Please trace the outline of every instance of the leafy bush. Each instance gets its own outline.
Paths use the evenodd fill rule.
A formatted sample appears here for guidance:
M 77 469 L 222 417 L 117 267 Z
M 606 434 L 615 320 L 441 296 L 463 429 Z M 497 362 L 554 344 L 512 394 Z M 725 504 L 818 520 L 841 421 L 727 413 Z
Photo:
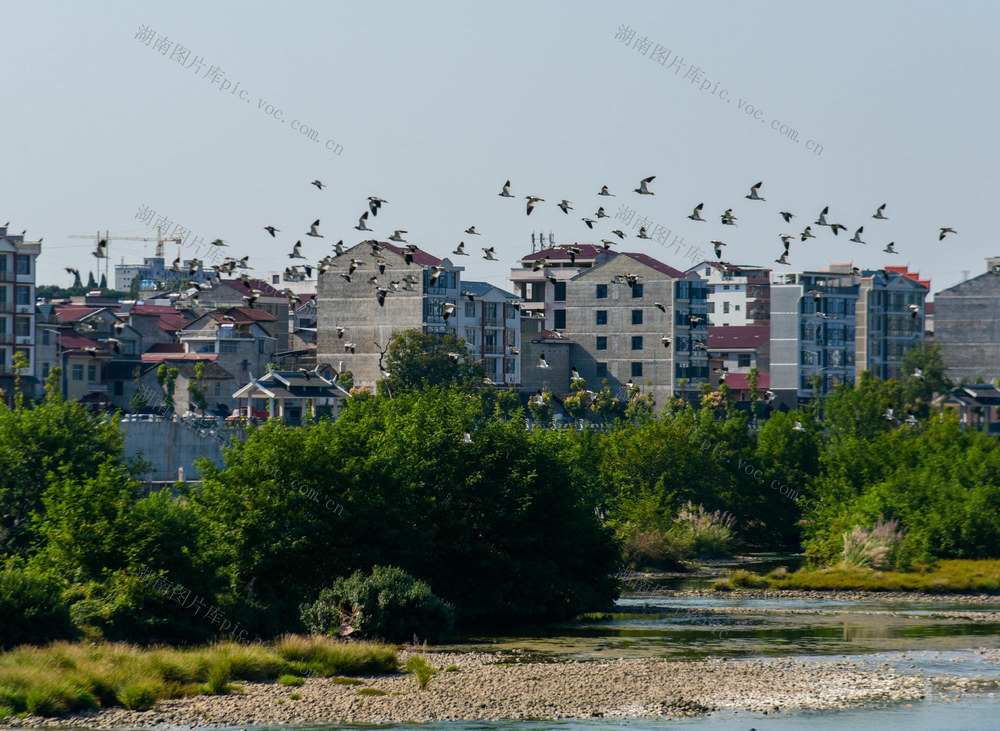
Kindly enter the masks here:
M 58 639 L 67 639 L 76 636 L 76 630 L 71 620 L 68 608 L 62 598 L 60 582 L 53 576 L 28 567 L 23 561 L 11 558 L 0 571 L 0 648 L 26 644 L 37 644 Z
M 842 556 L 843 566 L 850 568 L 872 568 L 878 570 L 892 570 L 900 568 L 904 559 L 903 555 L 905 536 L 904 530 L 898 530 L 898 520 L 891 520 L 886 523 L 880 515 L 874 526 L 869 530 L 856 525 L 851 532 L 843 534 L 844 545 Z
M 294 675 L 287 674 L 280 676 L 277 680 L 277 684 L 284 686 L 300 686 L 304 684 L 304 679 Z
M 405 665 L 405 669 L 414 676 L 418 683 L 421 690 L 425 689 L 433 676 L 437 673 L 437 669 L 423 657 L 418 655 L 413 655 L 407 661 Z
M 454 613 L 452 606 L 433 594 L 429 585 L 398 568 L 376 566 L 369 575 L 357 570 L 350 578 L 338 578 L 331 587 L 321 591 L 318 600 L 312 604 L 304 604 L 300 609 L 301 620 L 311 632 L 319 634 L 336 634 L 344 623 L 349 623 L 359 635 L 394 642 L 402 642 L 414 636 L 435 640 L 447 634 L 453 625 Z

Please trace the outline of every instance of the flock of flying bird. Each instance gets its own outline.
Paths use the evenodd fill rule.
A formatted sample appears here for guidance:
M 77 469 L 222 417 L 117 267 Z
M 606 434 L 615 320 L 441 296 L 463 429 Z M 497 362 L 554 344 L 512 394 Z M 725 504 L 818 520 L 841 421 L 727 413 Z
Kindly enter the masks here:
M 386 272 L 387 262 L 382 255 L 383 244 L 372 238 L 361 242 L 368 244 L 378 272 L 366 280 L 373 288 L 378 305 L 384 306 L 386 298 L 393 291 L 412 291 L 419 280 L 412 274 L 384 283 L 378 277 Z M 784 248 L 775 262 L 787 266 L 791 242 L 798 238 L 803 242 L 815 237 L 812 226 L 827 227 L 836 236 L 848 227 L 829 220 L 830 206 L 825 206 L 815 221 L 798 234 L 778 234 Z M 317 264 L 290 265 L 284 269 L 285 281 L 311 279 L 313 270 L 323 275 L 339 265 L 336 259 L 346 252 L 342 239 L 333 245 L 334 254 L 323 257 Z M 252 279 L 247 275 L 249 256 L 239 258 L 225 257 L 222 264 L 212 265 L 213 274 L 204 282 L 189 282 L 199 290 L 212 288 L 222 276 L 241 269 L 239 277 L 246 284 Z M 368 196 L 368 209 L 359 218 L 354 228 L 360 232 L 370 232 L 369 215 L 374 219 L 387 201 L 377 196 Z M 386 238 L 394 244 L 403 244 L 402 254 L 406 263 L 411 264 L 418 247 L 406 241 L 407 231 L 398 229 Z M 204 263 L 193 258 L 185 269 L 178 255 L 168 271 L 193 277 Z M 710 241 L 718 262 L 716 266 L 725 273 L 728 267 L 721 260 L 726 242 L 716 239 Z M 600 205 L 593 218 L 584 215 L 581 220 L 591 231 L 601 218 L 612 218 Z M 611 283 L 623 283 L 632 288 L 639 284 L 641 275 L 628 273 L 614 277 Z M 639 195 L 655 195 L 650 186 L 657 176 L 650 176 L 641 180 L 633 192 Z M 364 260 L 351 258 L 341 275 L 348 283 Z M 619 239 L 601 238 L 601 244 L 607 250 L 627 237 L 619 227 L 609 232 Z M 737 226 L 738 218 L 730 207 L 720 214 L 721 225 Z M 537 205 L 546 201 L 537 195 L 526 195 L 526 215 L 530 216 Z M 767 201 L 760 194 L 763 182 L 752 185 L 745 198 L 752 201 Z M 307 260 L 300 238 L 287 256 L 293 260 Z M 687 218 L 696 222 L 707 222 L 703 215 L 704 203 L 698 203 Z M 312 238 L 325 238 L 319 231 L 321 219 L 316 219 L 303 235 Z M 107 239 L 101 239 L 92 253 L 98 259 L 107 258 Z M 251 308 L 263 292 L 253 289 L 241 299 Z M 430 268 L 429 283 L 435 285 L 444 268 L 435 264 Z M 481 247 L 485 261 L 498 261 L 494 246 Z M 562 246 L 572 263 L 581 252 L 579 246 Z M 456 312 L 458 306 L 447 301 L 442 308 L 445 321 Z M 867 245 L 862 238 L 865 226 L 859 226 L 848 241 Z M 511 192 L 511 181 L 507 179 L 498 195 L 503 198 L 516 198 Z M 565 215 L 574 209 L 570 200 L 562 199 L 556 205 Z M 876 220 L 888 220 L 883 202 L 871 217 Z M 533 262 L 533 271 L 544 270 L 550 263 L 545 257 Z M 291 304 L 301 303 L 301 299 L 290 288 L 283 291 Z M 469 256 L 463 240 L 451 253 L 457 256 Z M 938 241 L 957 231 L 950 227 L 940 227 Z M 787 223 L 797 216 L 789 211 L 778 211 L 781 218 Z M 605 184 L 596 195 L 603 197 L 616 197 Z M 882 251 L 889 254 L 898 254 L 894 242 L 889 242 Z M 264 229 L 273 239 L 281 230 L 268 224 Z M 646 227 L 640 228 L 636 238 L 651 240 Z M 481 235 L 473 224 L 463 231 L 468 236 Z M 352 340 L 344 343 L 345 351 L 354 353 L 357 346 Z M 106 342 L 117 351 L 121 343 L 110 337 Z M 217 238 L 209 244 L 218 247 L 227 247 L 225 241 Z M 703 318 L 693 315 L 688 319 L 695 328 Z M 183 296 L 197 304 L 197 290 Z M 549 368 L 543 353 L 539 359 L 538 368 Z M 707 344 L 696 339 L 693 346 L 707 351 Z M 327 186 L 318 179 L 311 182 L 319 191 Z M 336 326 L 338 338 L 344 339 L 345 327 Z M 662 336 L 663 347 L 670 347 L 671 336 Z M 580 380 L 579 372 L 573 367 L 571 381 Z M 66 266 L 66 271 L 78 276 L 78 270 Z M 820 300 L 820 292 L 809 290 L 816 300 Z M 912 316 L 917 317 L 918 308 L 911 304 Z M 658 302 L 653 305 L 665 313 L 665 306 Z M 716 369 L 723 381 L 726 369 Z M 851 274 L 861 274 L 860 269 L 854 267 Z M 450 357 L 457 361 L 460 354 L 452 353 Z M 554 284 L 557 277 L 546 275 Z M 826 314 L 817 312 L 817 317 L 826 318 Z M 465 291 L 470 301 L 474 297 Z

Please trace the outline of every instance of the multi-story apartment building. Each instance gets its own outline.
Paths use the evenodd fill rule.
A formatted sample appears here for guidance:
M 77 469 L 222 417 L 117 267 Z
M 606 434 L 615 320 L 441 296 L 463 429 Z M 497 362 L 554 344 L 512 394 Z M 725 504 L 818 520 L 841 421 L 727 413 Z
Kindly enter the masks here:
M 215 355 L 214 361 L 240 383 L 245 383 L 249 378 L 262 376 L 276 359 L 277 341 L 274 331 L 277 321 L 274 316 L 255 308 L 239 307 L 226 310 L 213 310 L 194 320 L 178 331 L 177 335 L 185 353 Z
M 277 340 L 276 350 L 280 353 L 289 349 L 289 301 L 285 294 L 263 280 L 251 279 L 245 282 L 239 279 L 222 279 L 210 289 L 200 291 L 198 295 L 198 305 L 202 308 L 228 309 L 234 307 L 245 307 L 248 303 L 245 298 L 252 296 L 254 289 L 259 293 L 252 307 L 274 317 L 275 324 L 268 326 Z
M 948 368 L 948 377 L 957 382 L 972 383 L 979 379 L 991 384 L 1000 378 L 1000 256 L 988 258 L 986 272 L 941 291 L 935 294 L 933 332 L 934 342 L 941 346 L 942 360 Z
M 351 371 L 356 385 L 371 387 L 381 378 L 382 358 L 394 333 L 405 329 L 420 329 L 424 331 L 457 334 L 457 319 L 445 318 L 445 302 L 462 308 L 460 275 L 463 270 L 448 259 L 440 259 L 418 248 L 410 250 L 383 242 L 365 241 L 347 250 L 333 260 L 334 266 L 317 278 L 317 362 L 322 366 L 328 363 L 335 372 Z M 379 286 L 387 290 L 382 305 L 378 303 Z M 348 274 L 353 261 L 354 271 Z
M 757 390 L 764 391 L 770 388 L 770 325 L 747 325 L 743 326 L 709 326 L 708 331 L 708 340 L 711 372 L 710 377 L 710 384 L 717 387 L 724 381 L 735 394 L 739 401 L 751 398 L 747 377 L 750 370 L 756 368 L 758 372 Z
M 917 273 L 908 271 L 907 267 L 899 266 L 877 271 L 863 271 L 859 279 L 859 295 L 856 305 L 856 339 L 855 372 L 857 378 L 864 371 L 884 380 L 895 379 L 908 375 L 901 372 L 902 359 L 909 350 L 922 344 L 925 337 L 925 299 L 929 292 L 930 280 L 921 280 Z M 842 270 L 844 265 L 831 265 L 831 271 Z
M 456 334 L 464 339 L 471 355 L 483 363 L 485 376 L 499 385 L 517 386 L 520 382 L 520 360 L 521 340 L 520 313 L 513 303 L 518 299 L 515 295 L 485 282 L 473 281 L 461 281 L 461 300 L 456 303 L 460 309 L 456 314 Z
M 16 376 L 13 367 L 14 353 L 21 353 L 27 358 L 28 366 L 20 375 L 22 387 L 27 395 L 36 395 L 39 379 L 35 350 L 36 330 L 35 301 L 36 261 L 41 249 L 41 243 L 25 241 L 23 234 L 9 234 L 6 226 L 0 226 L 0 387 L 9 395 L 13 394 L 12 386 Z
M 144 257 L 143 264 L 123 264 L 115 265 L 115 290 L 129 292 L 135 277 L 139 277 L 139 291 L 146 291 L 161 288 L 160 283 L 168 289 L 176 287 L 182 282 L 193 281 L 201 283 L 213 276 L 212 272 L 203 270 L 200 260 L 196 264 L 194 272 L 190 274 L 190 267 L 193 260 L 183 260 L 180 265 L 181 272 L 173 272 L 166 266 L 164 257 Z
M 567 282 L 578 274 L 617 255 L 615 251 L 590 244 L 575 243 L 552 247 L 531 253 L 520 260 L 517 268 L 512 269 L 509 278 L 515 293 L 522 301 L 521 308 L 524 313 L 544 313 L 543 328 L 550 330 L 562 330 L 566 328 L 566 294 Z M 536 271 L 535 267 L 543 260 L 545 265 Z
M 708 299 L 707 304 L 709 326 L 739 326 L 768 325 L 770 317 L 770 269 L 749 265 L 739 265 L 705 260 L 686 271 L 696 273 L 707 282 Z
M 695 273 L 683 273 L 645 254 L 620 253 L 578 273 L 568 282 L 566 290 L 566 335 L 572 340 L 571 363 L 590 386 L 599 387 L 604 379 L 614 389 L 631 382 L 653 396 L 661 408 L 670 396 L 681 391 L 693 392 L 708 376 L 706 285 Z
M 818 271 L 808 272 L 776 273 L 771 285 L 770 354 L 770 386 L 780 403 L 792 409 L 814 397 L 814 377 L 819 379 L 819 396 L 825 396 L 839 383 L 855 383 L 855 326 L 860 277 L 852 276 L 849 266 L 847 272 Z

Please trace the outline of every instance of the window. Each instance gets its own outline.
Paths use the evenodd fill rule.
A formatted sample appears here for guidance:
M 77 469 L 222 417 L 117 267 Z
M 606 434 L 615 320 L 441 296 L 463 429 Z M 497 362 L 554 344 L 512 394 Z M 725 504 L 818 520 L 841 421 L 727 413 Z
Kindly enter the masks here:
M 97 381 L 96 365 L 92 364 L 87 364 L 87 378 L 88 382 L 92 383 Z
M 643 336 L 632 336 L 631 347 L 632 350 L 643 350 Z
M 122 396 L 124 392 L 124 383 L 119 380 L 113 382 L 113 395 L 118 396 Z
M 607 376 L 607 362 L 597 362 L 596 365 L 596 376 L 599 378 Z
M 642 362 L 631 362 L 631 377 L 634 379 L 642 376 Z
M 465 331 L 464 339 L 467 344 L 475 346 L 478 342 L 477 338 L 478 332 L 475 328 L 466 328 Z
M 43 364 L 43 368 L 42 377 L 44 378 L 48 378 L 50 371 L 50 365 L 49 363 L 45 363 Z
M 596 350 L 607 350 L 607 336 L 596 336 Z
M 30 269 L 31 259 L 29 255 L 15 255 L 15 265 L 17 274 L 29 274 L 31 273 Z
M 476 303 L 474 302 L 466 301 L 464 305 L 464 311 L 465 317 L 470 318 L 474 318 L 476 315 Z
M 714 314 L 715 312 L 715 303 L 713 302 L 708 302 L 707 307 L 707 313 L 710 314 Z
M 42 345 L 50 345 L 50 332 L 47 328 L 42 331 Z
M 17 305 L 31 305 L 31 288 L 28 286 L 18 286 L 16 289 L 15 300 Z
M 219 397 L 222 395 L 222 386 L 221 382 L 216 382 L 214 385 L 214 396 Z
M 238 343 L 233 340 L 219 340 L 219 353 L 238 353 Z M 208 350 L 203 352 L 211 352 L 211 347 L 208 345 Z
M 272 283 L 273 285 L 277 285 L 280 283 L 279 280 L 280 275 L 272 275 Z
M 723 313 L 729 313 L 730 311 L 730 304 L 728 301 L 724 301 L 726 302 L 723 302 Z
M 596 325 L 607 325 L 607 310 L 596 310 Z
M 643 310 L 637 309 L 631 311 L 631 321 L 633 325 L 639 325 L 643 323 Z
M 750 367 L 751 363 L 751 354 L 747 353 L 742 353 L 737 356 L 738 363 L 738 367 L 743 368 Z
M 8 301 L 8 288 L 0 285 L 0 304 L 6 304 Z M 4 257 L 0 256 L 0 261 L 2 261 Z
M 607 298 L 607 292 L 608 284 L 596 284 L 596 290 L 595 295 L 597 299 L 603 299 Z
M 83 381 L 83 364 L 72 364 L 72 380 L 77 381 Z
M 258 341 L 258 354 L 268 354 L 268 341 L 263 339 Z
M 498 317 L 498 303 L 494 302 L 483 302 L 485 318 L 489 321 L 496 321 Z
M 554 286 L 554 301 L 566 301 L 566 281 L 557 281 Z
M 631 288 L 631 294 L 632 298 L 639 298 L 643 297 L 643 283 L 639 283 Z
M 30 336 L 30 330 L 31 322 L 29 317 L 17 317 L 15 320 L 15 335 L 20 337 Z
M 566 325 L 566 309 L 559 309 L 554 311 L 554 328 L 558 330 L 559 329 L 565 329 Z
M 7 272 L 7 256 L 4 254 L 0 254 L 0 272 Z
M 739 312 L 740 310 L 740 306 L 739 304 L 735 304 L 734 307 L 734 311 Z

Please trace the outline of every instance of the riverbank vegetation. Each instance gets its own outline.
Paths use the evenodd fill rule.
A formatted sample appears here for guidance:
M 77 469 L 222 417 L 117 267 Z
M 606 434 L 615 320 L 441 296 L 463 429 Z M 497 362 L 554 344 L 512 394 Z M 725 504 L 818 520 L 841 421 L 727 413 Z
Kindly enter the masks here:
M 55 379 L 41 403 L 0 409 L 0 648 L 63 639 L 197 644 L 215 639 L 264 640 L 303 630 L 387 638 L 443 636 L 450 628 L 502 628 L 609 610 L 620 588 L 613 576 L 623 565 L 636 569 L 676 567 L 693 558 L 747 549 L 805 551 L 813 568 L 845 564 L 844 573 L 889 572 L 951 559 L 1000 558 L 1000 447 L 995 439 L 925 410 L 927 384 L 861 378 L 857 386 L 840 386 L 825 400 L 754 423 L 724 387 L 696 403 L 674 398 L 657 413 L 635 389 L 621 402 L 604 386 L 592 396 L 577 388 L 576 412 L 605 419 L 584 429 L 525 428 L 527 418 L 551 419 L 551 409 L 525 410 L 511 393 L 484 386 L 444 356 L 419 386 L 414 377 L 394 382 L 391 396 L 371 393 L 350 400 L 337 422 L 322 420 L 294 428 L 270 421 L 226 451 L 222 467 L 202 463 L 203 482 L 150 493 L 134 478 L 140 468 L 125 461 L 118 426 L 59 398 Z M 386 591 L 407 608 L 376 621 L 371 611 Z M 370 580 L 376 568 L 392 578 L 382 589 Z
M 219 695 L 239 690 L 234 681 L 258 681 L 276 679 L 286 685 L 296 684 L 303 676 L 372 675 L 397 672 L 397 654 L 394 646 L 365 642 L 339 642 L 327 637 L 286 636 L 267 644 L 218 643 L 209 646 L 184 649 L 161 647 L 144 648 L 120 643 L 80 643 L 58 642 L 43 648 L 23 647 L 0 655 L 0 718 L 26 714 L 51 716 L 115 706 L 144 711 L 163 699 L 204 694 Z

